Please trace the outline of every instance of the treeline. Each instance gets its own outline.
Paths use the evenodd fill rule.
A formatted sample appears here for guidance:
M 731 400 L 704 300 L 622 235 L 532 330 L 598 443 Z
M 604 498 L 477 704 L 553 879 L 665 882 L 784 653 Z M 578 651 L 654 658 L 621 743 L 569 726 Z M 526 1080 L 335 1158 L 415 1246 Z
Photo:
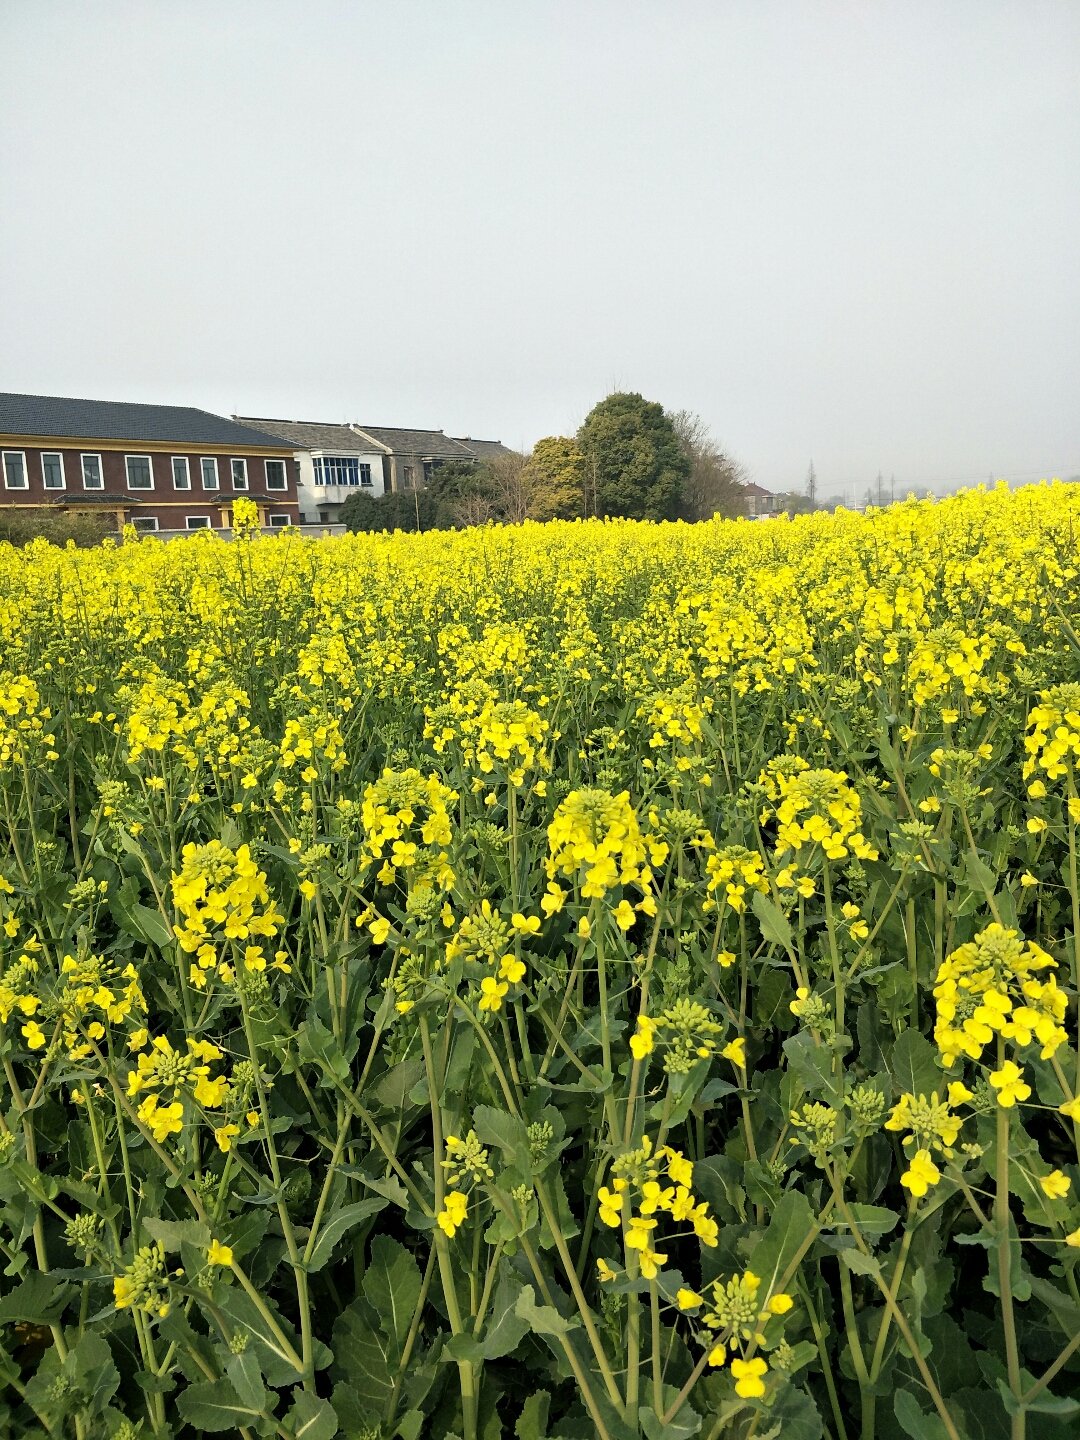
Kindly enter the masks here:
M 722 451 L 699 416 L 685 410 L 671 413 L 637 393 L 613 393 L 592 409 L 575 436 L 549 436 L 538 441 L 529 455 L 508 452 L 480 465 L 448 461 L 437 468 L 425 489 L 392 493 L 374 499 L 358 494 L 348 497 L 340 517 L 352 531 L 370 531 L 451 529 L 493 521 L 502 523 L 611 516 L 656 520 L 695 519 L 744 514 L 743 469 Z

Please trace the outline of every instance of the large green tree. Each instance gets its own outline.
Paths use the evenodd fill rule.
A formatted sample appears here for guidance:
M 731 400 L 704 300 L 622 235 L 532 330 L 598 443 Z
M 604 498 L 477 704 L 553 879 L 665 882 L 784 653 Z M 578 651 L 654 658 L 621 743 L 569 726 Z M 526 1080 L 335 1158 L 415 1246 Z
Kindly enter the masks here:
M 584 458 L 574 437 L 548 436 L 537 441 L 522 470 L 522 483 L 525 496 L 527 517 L 534 520 L 567 519 L 585 514 L 584 473 Z
M 684 484 L 690 472 L 690 464 L 672 422 L 660 404 L 647 401 L 639 393 L 614 393 L 596 405 L 583 422 L 577 437 L 582 452 L 588 513 L 659 520 L 677 517 Z

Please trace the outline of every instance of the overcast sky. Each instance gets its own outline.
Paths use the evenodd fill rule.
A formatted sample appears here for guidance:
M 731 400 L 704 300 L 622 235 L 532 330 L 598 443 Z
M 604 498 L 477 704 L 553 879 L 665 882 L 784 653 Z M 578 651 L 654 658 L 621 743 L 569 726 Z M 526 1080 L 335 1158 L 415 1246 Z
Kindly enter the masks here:
M 801 486 L 812 457 L 822 494 L 866 487 L 879 470 L 905 485 L 1080 473 L 1080 4 L 1075 0 L 738 0 L 351 0 L 0 0 L 0 389 L 193 405 L 225 413 L 439 428 L 527 447 L 543 434 L 572 432 L 595 401 L 617 388 L 700 413 L 723 445 L 768 487 Z

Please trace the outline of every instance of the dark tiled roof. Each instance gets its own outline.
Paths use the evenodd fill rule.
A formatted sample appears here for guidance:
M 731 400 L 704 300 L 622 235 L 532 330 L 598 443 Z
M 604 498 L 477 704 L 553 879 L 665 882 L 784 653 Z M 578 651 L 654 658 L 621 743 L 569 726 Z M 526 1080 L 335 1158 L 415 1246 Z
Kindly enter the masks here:
M 470 437 L 453 437 L 461 445 L 465 447 L 481 461 L 486 461 L 514 453 L 499 440 L 481 440 Z
M 370 453 L 374 446 L 347 424 L 271 419 L 238 416 L 233 418 L 242 424 L 251 426 L 288 442 L 297 450 L 333 450 L 339 453 Z
M 772 497 L 774 492 L 768 490 L 753 482 L 749 482 L 742 486 L 744 494 L 750 497 Z
M 391 453 L 426 458 L 469 460 L 477 458 L 465 446 L 441 431 L 362 425 L 357 424 L 357 430 L 384 445 Z
M 15 436 L 50 436 L 139 442 L 144 441 L 200 445 L 226 445 L 260 450 L 291 449 L 281 439 L 217 415 L 196 408 L 6 393 L 0 393 L 0 434 Z

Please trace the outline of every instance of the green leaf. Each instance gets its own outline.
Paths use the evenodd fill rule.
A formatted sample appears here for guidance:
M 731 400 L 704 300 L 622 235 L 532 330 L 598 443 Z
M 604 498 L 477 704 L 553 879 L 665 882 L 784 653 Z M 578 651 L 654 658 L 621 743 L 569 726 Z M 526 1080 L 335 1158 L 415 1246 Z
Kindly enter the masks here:
M 752 1253 L 749 1267 L 762 1281 L 761 1295 L 763 1300 L 789 1283 L 787 1272 L 814 1227 L 814 1215 L 807 1199 L 801 1192 L 787 1191 L 774 1210 L 765 1234 Z
M 277 1386 L 294 1383 L 298 1377 L 298 1368 L 288 1356 L 264 1315 L 251 1298 L 238 1286 L 218 1287 L 215 1296 L 216 1309 L 232 1323 L 232 1329 L 247 1335 L 250 1344 L 255 1345 L 265 1378 L 270 1385 Z M 297 1352 L 297 1340 L 288 1323 L 275 1311 L 271 1301 L 264 1295 L 264 1305 L 270 1309 L 278 1328 Z
M 902 1033 L 893 1046 L 889 1062 L 889 1071 L 898 1092 L 927 1096 L 936 1090 L 940 1093 L 943 1083 L 943 1077 L 937 1063 L 936 1052 L 929 1042 L 917 1030 L 909 1028 Z
M 790 924 L 780 909 L 771 898 L 759 891 L 755 891 L 752 898 L 752 908 L 757 919 L 763 936 L 768 942 L 778 944 L 789 954 L 793 954 L 794 946 L 792 930 Z
M 0 1323 L 21 1322 L 43 1325 L 51 1324 L 62 1312 L 70 1287 L 34 1270 L 9 1294 L 0 1299 Z
M 875 1256 L 865 1255 L 858 1249 L 851 1247 L 839 1251 L 841 1261 L 855 1274 L 868 1275 L 879 1275 L 881 1268 L 880 1262 Z
M 208 1249 L 211 1239 L 209 1227 L 203 1222 L 193 1220 L 173 1221 L 152 1217 L 148 1217 L 142 1221 L 143 1228 L 163 1249 L 166 1253 L 179 1252 L 182 1244 L 189 1244 L 204 1251 Z
M 331 1440 L 340 1433 L 338 1417 L 329 1401 L 298 1389 L 294 1393 L 296 1398 L 293 1406 L 285 1417 L 285 1428 L 295 1440 Z
M 231 1355 L 226 1365 L 226 1372 L 234 1387 L 241 1404 L 253 1411 L 257 1412 L 267 1407 L 269 1396 L 263 1382 L 257 1352 L 251 1347 L 247 1347 L 242 1353 Z
M 502 1110 L 487 1106 L 477 1106 L 473 1115 L 473 1126 L 481 1142 L 487 1146 L 494 1146 L 500 1153 L 505 1164 L 516 1168 L 527 1174 L 531 1169 L 527 1131 L 524 1122 Z
M 515 1304 L 515 1314 L 527 1323 L 534 1333 L 548 1336 L 559 1337 L 567 1334 L 578 1326 L 579 1322 L 576 1318 L 565 1319 L 552 1306 L 536 1305 L 534 1292 L 532 1286 L 524 1286 L 518 1295 Z
M 550 1406 L 550 1394 L 546 1391 L 540 1390 L 527 1397 L 514 1431 L 516 1440 L 546 1440 L 547 1425 Z
M 189 1422 L 197 1433 L 218 1433 L 249 1425 L 258 1417 L 258 1411 L 242 1403 L 230 1378 L 223 1377 L 215 1381 L 191 1385 L 178 1396 L 178 1406 L 181 1416 Z
M 377 1314 L 365 1296 L 353 1301 L 339 1316 L 332 1332 L 334 1359 L 331 1374 L 338 1383 L 332 1395 L 332 1404 L 345 1431 L 358 1430 L 380 1422 L 392 1393 L 395 1374 L 389 1343 L 382 1334 Z
M 825 1428 L 816 1403 L 810 1394 L 790 1383 L 781 1392 L 777 1400 L 770 1410 L 770 1418 L 773 1423 L 778 1440 L 820 1440 L 825 1434 Z M 816 1347 L 810 1346 L 816 1352 Z
M 370 1262 L 362 1280 L 364 1293 L 378 1314 L 384 1332 L 395 1348 L 395 1353 L 399 1355 L 406 1339 L 421 1290 L 420 1271 L 413 1256 L 402 1244 L 382 1234 L 373 1237 L 370 1248 Z
M 867 1239 L 879 1239 L 894 1229 L 900 1218 L 898 1213 L 886 1207 L 861 1203 L 853 1203 L 848 1207 L 851 1215 L 857 1226 L 860 1233 Z
M 301 1062 L 315 1067 L 319 1072 L 318 1085 L 323 1088 L 329 1088 L 339 1081 L 347 1081 L 350 1073 L 349 1063 L 330 1030 L 312 1011 L 297 1032 L 296 1038 Z
M 814 1097 L 833 1096 L 835 1087 L 832 1065 L 832 1054 L 808 1031 L 800 1031 L 783 1042 L 782 1048 L 793 1071 L 806 1091 Z
M 309 1272 L 317 1272 L 328 1263 L 336 1246 L 352 1229 L 386 1208 L 387 1200 L 379 1195 L 343 1206 L 324 1221 L 317 1233 L 315 1243 L 305 1264 Z
M 941 1418 L 935 1411 L 928 1413 L 922 1411 L 915 1396 L 911 1391 L 901 1389 L 896 1392 L 894 1399 L 894 1414 L 903 1431 L 914 1440 L 949 1440 L 948 1433 Z
M 700 1433 L 703 1424 L 702 1417 L 685 1401 L 673 1419 L 665 1424 L 651 1406 L 639 1406 L 638 1416 L 641 1429 L 647 1440 L 686 1440 Z M 678 1390 L 671 1386 L 663 1386 L 663 1404 L 665 1411 L 674 1403 L 678 1396 Z

